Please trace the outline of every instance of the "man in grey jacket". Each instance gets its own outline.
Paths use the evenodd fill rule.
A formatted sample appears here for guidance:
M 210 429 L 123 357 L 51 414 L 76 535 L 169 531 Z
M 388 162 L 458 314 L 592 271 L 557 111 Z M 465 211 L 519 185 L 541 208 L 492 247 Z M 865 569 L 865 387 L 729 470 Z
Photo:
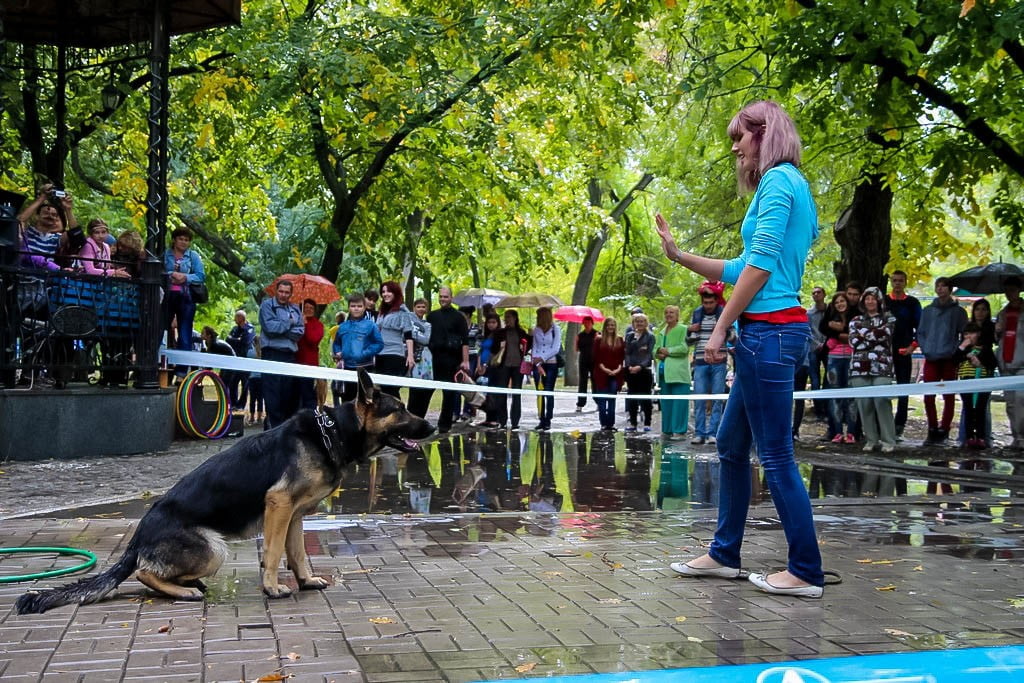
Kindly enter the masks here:
M 923 309 L 917 332 L 917 344 L 925 357 L 924 382 L 949 381 L 957 378 L 957 364 L 953 359 L 962 331 L 968 320 L 966 312 L 951 295 L 951 286 L 948 278 L 940 277 L 935 282 L 936 297 L 931 304 Z M 954 412 L 956 396 L 952 393 L 943 395 L 943 410 L 941 422 L 937 415 L 935 394 L 924 396 L 925 409 L 928 422 L 928 436 L 924 444 L 935 445 L 943 443 L 948 436 Z
M 298 339 L 302 337 L 305 327 L 304 318 L 300 307 L 291 302 L 293 283 L 288 280 L 282 280 L 277 283 L 274 297 L 268 297 L 261 302 L 259 312 L 261 355 L 263 360 L 294 363 Z M 264 372 L 262 376 L 263 391 L 267 412 L 264 429 L 276 428 L 299 410 L 299 385 L 296 378 L 289 375 Z

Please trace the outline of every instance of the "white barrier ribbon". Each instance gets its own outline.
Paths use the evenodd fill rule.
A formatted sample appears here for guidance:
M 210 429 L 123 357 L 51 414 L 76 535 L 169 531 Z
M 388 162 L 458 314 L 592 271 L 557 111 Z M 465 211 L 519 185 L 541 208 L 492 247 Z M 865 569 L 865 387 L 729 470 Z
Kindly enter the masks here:
M 1024 390 L 1024 375 L 1010 375 L 1001 377 L 835 389 L 824 389 L 794 392 L 794 399 L 847 399 L 873 397 L 894 398 L 899 396 L 981 393 Z M 169 363 L 184 366 L 208 367 L 265 374 L 277 374 L 312 379 L 338 380 L 352 383 L 358 378 L 355 371 L 189 351 L 183 351 L 163 348 L 160 353 Z M 469 391 L 527 396 L 551 396 L 565 398 L 577 398 L 581 393 L 561 390 L 517 389 L 484 385 L 436 381 L 371 373 L 374 382 L 379 385 L 442 390 Z M 676 395 L 654 394 L 606 394 L 591 393 L 582 395 L 592 398 L 628 398 L 634 400 L 726 400 L 729 394 L 696 394 Z

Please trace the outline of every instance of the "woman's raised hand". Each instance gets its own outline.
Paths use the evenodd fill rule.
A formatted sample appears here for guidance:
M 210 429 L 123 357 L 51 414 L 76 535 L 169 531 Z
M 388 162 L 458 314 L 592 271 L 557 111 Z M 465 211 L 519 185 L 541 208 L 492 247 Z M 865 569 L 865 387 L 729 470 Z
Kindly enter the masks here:
M 666 256 L 671 261 L 677 261 L 683 254 L 676 244 L 669 225 L 660 213 L 657 213 L 655 217 L 657 232 L 661 240 L 661 245 Z

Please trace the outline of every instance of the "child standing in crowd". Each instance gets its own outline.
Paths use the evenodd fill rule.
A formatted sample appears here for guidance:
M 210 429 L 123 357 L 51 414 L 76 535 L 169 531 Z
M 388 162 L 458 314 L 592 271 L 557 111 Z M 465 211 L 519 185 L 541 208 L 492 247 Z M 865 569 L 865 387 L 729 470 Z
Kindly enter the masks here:
M 996 365 L 996 359 L 991 347 L 981 343 L 982 327 L 973 321 L 964 326 L 963 338 L 952 358 L 958 363 L 958 379 L 973 379 L 993 377 Z M 985 447 L 985 417 L 990 397 L 990 392 L 961 393 L 965 433 L 965 446 L 972 449 Z
M 262 424 L 265 419 L 265 406 L 263 392 L 262 376 L 260 372 L 254 371 L 249 374 L 248 386 L 249 392 L 249 417 L 248 424 L 253 425 L 258 424 Z M 252 346 L 247 354 L 247 358 L 254 359 L 261 358 L 260 341 L 257 335 Z
M 627 395 L 650 395 L 653 389 L 652 365 L 655 340 L 648 328 L 649 324 L 647 316 L 641 313 L 632 317 L 632 330 L 625 342 L 625 359 Z M 652 413 L 652 399 L 627 399 L 627 407 L 629 418 L 629 425 L 625 431 L 636 431 L 638 426 L 638 413 L 642 411 L 643 417 L 643 431 L 650 432 Z
M 359 368 L 373 368 L 374 358 L 383 348 L 383 341 L 379 330 L 373 319 L 366 313 L 366 302 L 363 294 L 353 293 L 347 297 L 349 314 L 347 320 L 339 325 L 332 347 L 332 354 L 339 369 L 355 370 Z M 342 394 L 342 401 L 354 400 L 357 392 L 357 382 L 345 382 Z
M 829 388 L 848 388 L 850 362 L 852 350 L 849 344 L 849 324 L 852 314 L 846 294 L 838 291 L 833 296 L 821 323 L 820 330 L 827 337 L 826 345 L 828 352 L 827 374 Z M 829 407 L 831 439 L 833 443 L 854 443 L 857 429 L 856 418 L 852 399 L 830 399 Z

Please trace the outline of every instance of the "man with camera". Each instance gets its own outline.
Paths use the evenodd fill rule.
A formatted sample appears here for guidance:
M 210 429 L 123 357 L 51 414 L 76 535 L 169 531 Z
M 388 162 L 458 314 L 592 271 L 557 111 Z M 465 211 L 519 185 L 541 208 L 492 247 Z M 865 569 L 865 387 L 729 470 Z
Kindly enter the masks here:
M 22 251 L 25 252 L 23 259 L 24 264 L 50 270 L 57 270 L 71 264 L 59 262 L 62 254 L 76 255 L 85 242 L 85 236 L 73 213 L 73 204 L 71 194 L 56 188 L 51 183 L 43 186 L 35 200 L 24 208 L 18 216 L 22 229 Z
M 74 215 L 71 194 L 48 184 L 42 187 L 36 198 L 19 213 L 21 262 L 25 266 L 52 271 L 70 267 L 71 261 L 85 243 L 85 236 Z M 18 308 L 23 320 L 45 321 L 49 315 L 44 279 L 25 275 L 18 278 Z M 60 387 L 66 384 L 70 371 L 63 365 L 69 362 L 71 353 L 70 340 L 49 343 L 41 352 L 49 368 L 50 378 Z M 26 382 L 31 379 L 23 374 L 22 381 Z M 22 345 L 28 349 L 32 345 Z

